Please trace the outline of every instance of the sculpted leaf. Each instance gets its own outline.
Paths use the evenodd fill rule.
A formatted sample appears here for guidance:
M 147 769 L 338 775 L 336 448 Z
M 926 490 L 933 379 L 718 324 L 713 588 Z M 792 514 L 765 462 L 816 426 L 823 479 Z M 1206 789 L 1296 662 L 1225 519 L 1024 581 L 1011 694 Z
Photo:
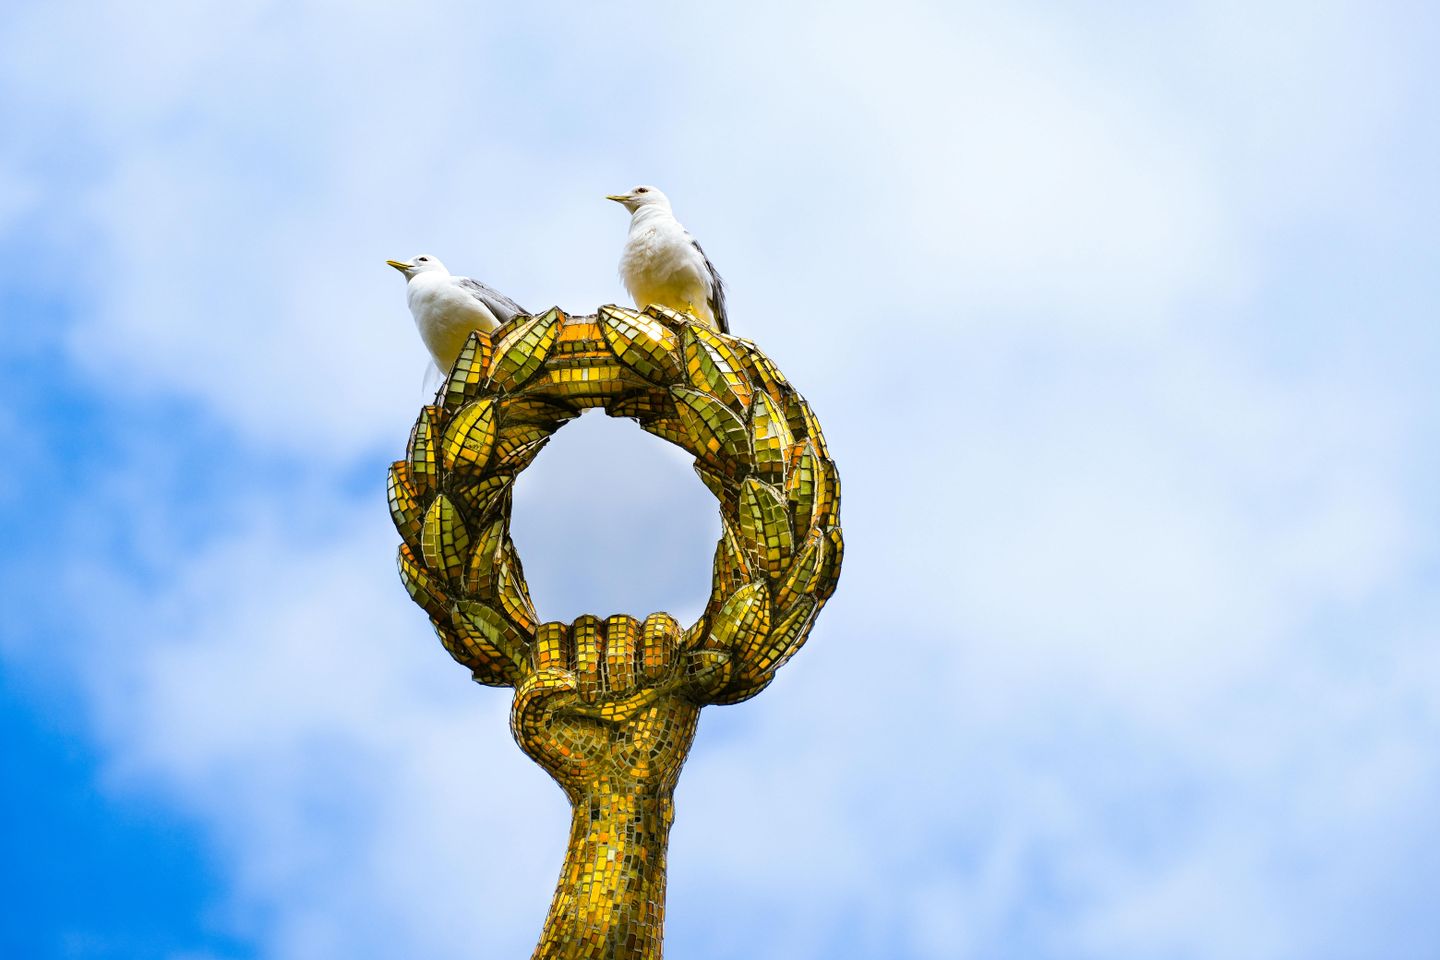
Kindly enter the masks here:
M 544 314 L 524 322 L 508 334 L 496 348 L 489 376 L 502 391 L 511 392 L 517 390 L 538 373 L 556 339 L 560 317 L 559 311 L 553 308 Z
M 717 334 L 702 325 L 687 324 L 683 329 L 682 338 L 686 372 L 693 385 L 699 390 L 717 398 L 739 414 L 749 408 L 753 392 L 740 360 L 731 347 Z
M 478 474 L 483 470 L 489 460 L 495 437 L 494 401 L 487 399 L 473 401 L 459 410 L 446 428 L 442 445 L 442 462 L 446 470 L 459 470 Z

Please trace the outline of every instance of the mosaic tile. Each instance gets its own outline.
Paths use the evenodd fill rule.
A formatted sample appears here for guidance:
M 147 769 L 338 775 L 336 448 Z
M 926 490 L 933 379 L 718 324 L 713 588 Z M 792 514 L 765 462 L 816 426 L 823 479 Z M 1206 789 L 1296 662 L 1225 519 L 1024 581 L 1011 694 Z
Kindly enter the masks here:
M 461 408 L 450 420 L 446 427 L 441 446 L 441 461 L 445 470 L 477 473 L 485 467 L 488 462 L 495 438 L 495 403 L 491 400 L 476 400 Z
M 782 412 L 775 402 L 765 393 L 755 394 L 751 415 L 751 434 L 754 471 L 758 477 L 768 483 L 778 483 L 784 480 L 787 451 L 795 444 Z
M 737 412 L 748 411 L 753 392 L 739 359 L 719 335 L 700 325 L 686 325 L 682 335 L 686 371 L 693 387 L 719 400 Z
M 471 333 L 442 389 L 445 409 L 450 410 L 458 408 L 467 400 L 477 395 L 482 380 L 486 377 L 493 355 L 493 345 L 487 332 L 476 330 Z
M 424 514 L 419 493 L 410 480 L 410 464 L 406 461 L 399 461 L 391 465 L 388 477 L 387 496 L 393 523 L 404 540 L 413 547 L 419 548 L 419 540 Z
M 675 407 L 688 439 L 683 446 L 717 471 L 731 477 L 738 477 L 749 471 L 752 461 L 749 432 L 743 421 L 723 403 L 712 396 L 697 390 L 675 387 L 670 390 L 675 399 Z
M 508 334 L 497 347 L 491 365 L 489 376 L 501 391 L 513 392 L 539 372 L 556 337 L 560 320 L 559 310 L 551 310 L 545 314 L 531 319 Z

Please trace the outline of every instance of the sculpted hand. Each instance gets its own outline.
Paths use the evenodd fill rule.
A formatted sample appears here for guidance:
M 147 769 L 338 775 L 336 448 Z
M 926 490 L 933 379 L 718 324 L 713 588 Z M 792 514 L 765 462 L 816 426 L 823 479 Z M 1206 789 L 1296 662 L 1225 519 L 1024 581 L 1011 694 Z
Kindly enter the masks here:
M 668 614 L 653 614 L 641 623 L 630 617 L 579 617 L 572 626 L 551 622 L 538 627 L 524 678 L 518 686 L 511 713 L 512 731 L 521 748 L 560 784 L 572 803 L 573 817 L 567 859 L 536 958 L 567 957 L 586 958 L 659 957 L 663 915 L 666 841 L 673 816 L 673 790 L 693 740 L 701 702 L 727 679 L 729 652 L 705 648 L 688 648 L 678 624 Z

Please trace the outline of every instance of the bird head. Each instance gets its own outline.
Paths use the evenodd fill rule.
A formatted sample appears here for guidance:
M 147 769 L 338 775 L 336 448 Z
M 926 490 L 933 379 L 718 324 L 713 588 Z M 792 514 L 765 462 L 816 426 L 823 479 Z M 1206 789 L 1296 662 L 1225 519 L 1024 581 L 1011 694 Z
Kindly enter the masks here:
M 606 199 L 621 203 L 627 210 L 633 214 L 643 207 L 650 206 L 659 206 L 665 209 L 670 209 L 670 202 L 664 193 L 656 187 L 647 185 L 641 185 L 624 194 L 607 195 Z
M 400 271 L 408 280 L 421 273 L 434 272 L 449 274 L 442 262 L 431 254 L 421 254 L 408 261 L 386 260 L 387 264 Z

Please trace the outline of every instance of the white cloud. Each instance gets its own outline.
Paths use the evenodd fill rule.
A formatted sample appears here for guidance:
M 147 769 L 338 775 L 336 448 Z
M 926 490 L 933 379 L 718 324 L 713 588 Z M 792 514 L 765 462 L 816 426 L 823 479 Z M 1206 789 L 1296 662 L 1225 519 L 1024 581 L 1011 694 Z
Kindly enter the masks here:
M 923 16 L 876 18 L 859 6 L 829 12 L 754 36 L 695 13 L 720 46 L 788 64 L 786 72 L 744 72 L 723 64 L 689 65 L 639 104 L 625 70 L 541 81 L 567 123 L 589 132 L 586 107 L 611 117 L 592 144 L 514 138 L 533 121 L 535 99 L 511 79 L 535 73 L 514 41 L 560 45 L 586 25 L 546 40 L 539 23 L 459 19 L 450 42 L 435 43 L 433 18 L 357 15 L 338 21 L 323 8 L 296 10 L 286 31 L 273 31 L 265 18 L 232 11 L 223 35 L 202 14 L 163 19 L 145 45 L 112 42 L 126 28 L 103 15 L 84 25 L 63 9 L 30 13 L 32 34 L 67 28 L 94 57 L 94 72 L 61 73 L 34 96 L 42 109 L 66 111 L 97 162 L 88 202 L 72 211 L 99 233 L 85 268 L 96 293 L 73 342 L 82 364 L 117 387 L 166 385 L 211 402 L 254 436 L 343 450 L 391 436 L 422 356 L 403 310 L 399 282 L 379 262 L 424 246 L 537 305 L 554 300 L 583 309 L 619 295 L 612 265 L 623 222 L 598 196 L 651 165 L 655 144 L 705 142 L 714 157 L 661 147 L 688 219 L 724 256 L 740 315 L 771 321 L 777 301 L 827 313 L 831 323 L 858 333 L 882 311 L 964 299 L 972 315 L 1004 302 L 1009 316 L 1037 311 L 1086 323 L 1160 321 L 1165 309 L 1200 286 L 1231 286 L 1220 185 L 1184 126 L 1097 71 L 1076 42 L 1025 17 L 986 17 L 984 35 Z M 753 209 L 744 234 L 717 216 L 729 194 Z M 638 142 L 627 137 L 632 113 L 665 119 Z M 792 131 L 796 112 L 819 97 L 831 103 Z M 803 164 L 773 154 L 776 142 L 805 152 Z M 50 70 L 40 54 L 11 70 Z M 683 18 L 660 25 L 681 33 L 693 27 Z M 836 288 L 839 270 L 862 283 Z

